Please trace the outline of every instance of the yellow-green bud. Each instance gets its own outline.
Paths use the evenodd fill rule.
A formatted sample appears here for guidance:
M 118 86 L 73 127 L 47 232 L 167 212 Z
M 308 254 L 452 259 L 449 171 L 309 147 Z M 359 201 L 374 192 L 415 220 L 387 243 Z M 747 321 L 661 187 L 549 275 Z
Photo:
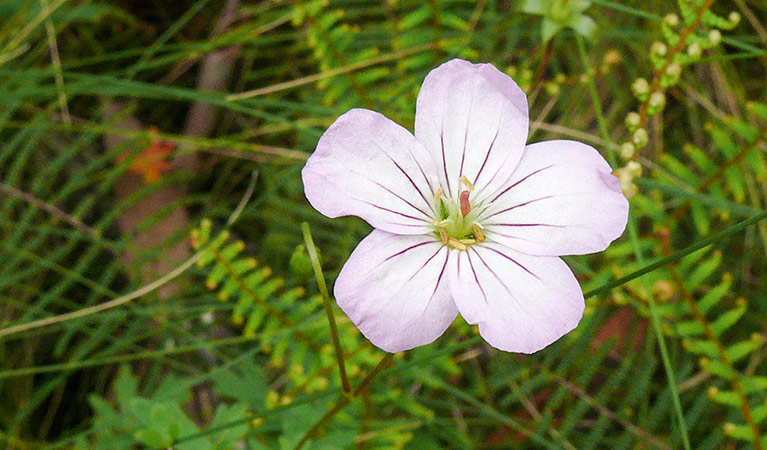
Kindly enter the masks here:
M 627 171 L 636 178 L 637 177 L 641 176 L 642 172 L 642 167 L 638 162 L 634 161 L 629 161 L 626 166 Z
M 633 133 L 632 138 L 632 143 L 639 149 L 644 148 L 649 142 L 649 136 L 647 131 L 643 128 L 639 128 Z
M 673 27 L 677 27 L 675 26 L 679 25 L 680 20 L 677 14 L 672 13 L 670 14 L 669 14 L 664 17 L 664 21 L 670 26 Z
M 610 50 L 604 55 L 603 60 L 604 63 L 609 66 L 618 64 L 622 60 L 622 56 L 620 52 L 614 49 Z
M 649 92 L 649 84 L 647 80 L 643 78 L 637 78 L 631 85 L 632 90 L 637 97 L 641 100 L 644 100 Z
M 735 11 L 734 11 L 730 13 L 728 18 L 729 20 L 732 24 L 737 25 L 740 21 L 741 17 L 739 13 Z
M 677 62 L 670 64 L 666 69 L 666 74 L 674 78 L 678 78 L 681 74 L 682 68 L 681 64 Z
M 722 35 L 720 31 L 717 29 L 713 29 L 708 33 L 708 38 L 712 45 L 716 46 L 716 45 L 720 44 L 722 39 Z
M 664 108 L 665 104 L 665 96 L 662 92 L 656 91 L 651 94 L 648 101 L 648 105 L 654 109 L 660 110 Z
M 687 49 L 687 52 L 690 57 L 696 58 L 700 57 L 702 53 L 702 49 L 700 45 L 696 43 L 692 43 Z
M 639 113 L 631 111 L 627 114 L 625 119 L 625 123 L 627 127 L 632 132 L 641 125 L 641 117 Z
M 620 145 L 619 152 L 622 158 L 627 159 L 631 159 L 634 155 L 636 151 L 635 147 L 632 143 L 628 142 L 624 142 L 621 146 Z
M 667 46 L 663 43 L 658 41 L 654 41 L 650 48 L 650 52 L 653 54 L 660 56 L 665 56 L 667 53 Z

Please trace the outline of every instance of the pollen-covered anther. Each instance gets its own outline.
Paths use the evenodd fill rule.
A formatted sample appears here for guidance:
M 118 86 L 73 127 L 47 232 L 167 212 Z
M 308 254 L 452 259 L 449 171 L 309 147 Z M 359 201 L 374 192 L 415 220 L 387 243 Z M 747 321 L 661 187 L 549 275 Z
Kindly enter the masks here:
M 448 244 L 449 240 L 446 232 L 445 229 L 441 228 L 439 228 L 438 231 L 440 238 L 443 243 L 444 244 Z
M 476 243 L 477 242 L 475 239 L 469 238 L 463 238 L 465 239 L 461 239 L 458 241 L 466 245 L 471 245 Z
M 460 195 L 460 208 L 461 212 L 464 216 L 468 215 L 471 209 L 471 207 L 469 199 L 469 191 L 463 191 Z
M 473 191 L 475 189 L 474 186 L 468 179 L 465 175 L 462 175 L 460 178 L 461 182 L 466 186 L 469 191 Z
M 479 224 L 474 224 L 472 227 L 473 234 L 477 242 L 482 242 L 486 239 Z
M 462 251 L 468 249 L 467 245 L 463 243 L 457 239 L 453 238 L 449 238 L 446 244 L 450 247 Z
M 442 187 L 439 187 L 434 196 L 434 202 L 435 204 L 439 204 L 442 195 L 444 191 Z

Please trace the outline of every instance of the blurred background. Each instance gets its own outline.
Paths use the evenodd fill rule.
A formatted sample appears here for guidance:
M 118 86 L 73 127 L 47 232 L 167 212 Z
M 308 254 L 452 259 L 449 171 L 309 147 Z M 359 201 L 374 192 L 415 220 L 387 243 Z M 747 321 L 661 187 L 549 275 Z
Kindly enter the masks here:
M 767 320 L 767 223 L 763 222 L 767 192 L 767 4 L 761 0 L 595 1 L 320 0 L 272 1 L 239 0 L 1 0 L 0 5 L 0 449 L 118 449 L 137 448 L 218 449 L 364 448 L 767 449 Z M 345 365 L 356 394 L 346 405 L 320 294 L 300 224 L 308 222 L 329 286 L 355 245 L 372 229 L 359 218 L 324 219 L 304 199 L 300 171 L 325 128 L 353 106 L 379 111 L 412 131 L 416 95 L 428 70 L 454 57 L 491 63 L 514 78 L 529 96 L 531 126 L 529 140 L 574 139 L 595 146 L 612 164 L 632 205 L 628 231 L 603 254 L 566 258 L 587 292 L 587 313 L 577 330 L 534 356 L 494 351 L 461 318 L 434 344 L 398 355 L 379 366 L 384 354 L 364 339 L 334 305 Z M 665 262 L 639 277 L 636 272 L 665 257 Z

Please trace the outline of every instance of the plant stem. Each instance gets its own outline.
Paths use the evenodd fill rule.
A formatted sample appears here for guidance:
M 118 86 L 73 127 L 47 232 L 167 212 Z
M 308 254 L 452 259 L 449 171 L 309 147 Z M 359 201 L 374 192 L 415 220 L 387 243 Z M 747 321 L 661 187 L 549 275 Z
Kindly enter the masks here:
M 394 354 L 388 352 L 375 367 L 363 380 L 351 394 L 342 394 L 334 406 L 329 410 L 308 430 L 294 448 L 294 450 L 300 450 L 305 444 L 322 426 L 328 422 L 341 410 L 350 403 L 353 398 L 359 395 L 391 360 Z
M 310 258 L 316 279 L 323 301 L 325 312 L 327 316 L 330 327 L 332 341 L 335 349 L 343 391 L 346 395 L 351 392 L 351 387 L 348 380 L 346 372 L 344 359 L 334 315 L 332 309 L 330 297 L 322 270 L 317 251 L 312 238 L 308 222 L 302 222 L 302 229 L 306 248 Z

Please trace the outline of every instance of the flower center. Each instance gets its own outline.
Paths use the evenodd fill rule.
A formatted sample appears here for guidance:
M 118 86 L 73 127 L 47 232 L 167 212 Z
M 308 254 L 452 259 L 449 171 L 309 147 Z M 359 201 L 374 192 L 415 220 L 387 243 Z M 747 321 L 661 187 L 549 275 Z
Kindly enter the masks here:
M 482 226 L 477 219 L 485 206 L 481 204 L 472 204 L 471 192 L 475 189 L 473 184 L 463 175 L 460 179 L 466 189 L 461 191 L 458 200 L 444 195 L 443 187 L 439 188 L 435 195 L 434 201 L 437 207 L 438 216 L 433 222 L 435 229 L 435 235 L 447 246 L 460 250 L 465 250 L 470 246 L 485 240 Z

